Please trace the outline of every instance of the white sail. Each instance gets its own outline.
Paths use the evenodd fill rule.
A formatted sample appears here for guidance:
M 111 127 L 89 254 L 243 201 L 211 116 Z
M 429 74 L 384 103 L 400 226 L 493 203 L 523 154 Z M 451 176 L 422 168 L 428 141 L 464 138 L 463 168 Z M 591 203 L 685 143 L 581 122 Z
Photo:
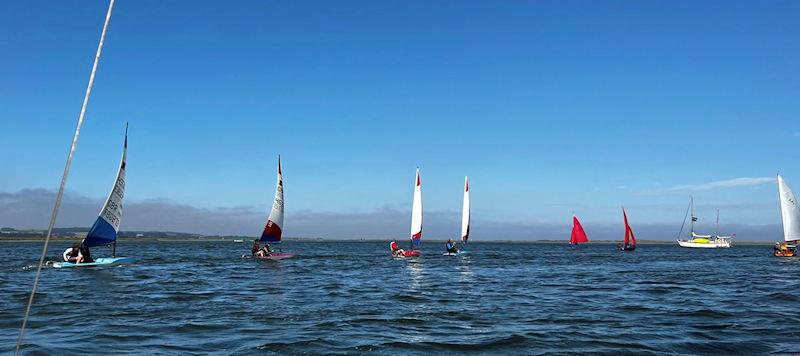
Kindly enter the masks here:
M 422 234 L 422 219 L 423 213 L 422 208 L 421 181 L 419 168 L 417 168 L 416 175 L 412 208 L 411 234 L 410 235 L 413 246 L 419 245 Z
M 800 240 L 800 207 L 798 206 L 796 198 L 791 189 L 779 174 L 777 177 L 781 212 L 785 241 L 791 241 Z
M 122 157 L 116 179 L 113 187 L 97 219 L 87 234 L 83 244 L 88 247 L 100 246 L 114 243 L 120 226 L 123 209 L 123 201 L 126 182 L 127 141 L 127 124 L 126 126 L 125 139 Z
M 468 240 L 469 236 L 470 228 L 470 201 L 469 186 L 468 177 L 465 177 L 464 191 L 462 213 L 462 219 L 461 238 L 462 242 L 466 244 Z
M 281 160 L 279 155 L 278 160 L 277 182 L 274 202 L 268 218 L 267 223 L 262 233 L 261 241 L 268 242 L 280 242 L 281 240 L 284 218 L 284 198 L 282 178 Z

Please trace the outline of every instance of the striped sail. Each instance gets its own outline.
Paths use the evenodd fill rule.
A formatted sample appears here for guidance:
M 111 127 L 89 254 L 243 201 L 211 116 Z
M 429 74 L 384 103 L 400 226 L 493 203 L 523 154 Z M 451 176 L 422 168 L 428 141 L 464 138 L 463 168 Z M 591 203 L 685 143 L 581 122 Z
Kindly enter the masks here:
M 796 198 L 791 189 L 786 183 L 780 175 L 778 175 L 777 180 L 778 184 L 781 213 L 785 241 L 791 241 L 800 240 L 800 207 L 798 206 Z
M 466 244 L 469 238 L 470 224 L 470 203 L 469 186 L 468 177 L 465 177 L 464 193 L 463 200 L 462 215 L 461 241 Z
M 278 159 L 277 185 L 273 205 L 261 237 L 259 241 L 275 243 L 281 241 L 283 221 L 284 221 L 284 197 L 282 179 L 282 173 L 280 155 Z
M 412 211 L 411 232 L 410 236 L 413 247 L 418 247 L 422 236 L 422 217 L 423 213 L 422 208 L 421 185 L 421 181 L 419 168 L 417 168 L 412 207 Z
M 127 137 L 127 124 L 122 157 L 115 183 L 98 217 L 83 242 L 85 246 L 90 247 L 106 245 L 111 244 L 115 242 L 121 221 L 123 207 L 122 202 L 123 202 L 126 179 Z

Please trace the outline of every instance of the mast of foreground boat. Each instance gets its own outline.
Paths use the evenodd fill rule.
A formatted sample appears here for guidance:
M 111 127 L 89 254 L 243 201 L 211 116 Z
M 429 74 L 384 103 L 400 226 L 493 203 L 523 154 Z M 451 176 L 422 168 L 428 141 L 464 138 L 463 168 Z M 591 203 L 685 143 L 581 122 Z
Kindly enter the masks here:
M 719 234 L 719 209 L 717 209 L 716 220 L 716 224 L 715 237 L 717 237 L 717 239 L 720 235 Z

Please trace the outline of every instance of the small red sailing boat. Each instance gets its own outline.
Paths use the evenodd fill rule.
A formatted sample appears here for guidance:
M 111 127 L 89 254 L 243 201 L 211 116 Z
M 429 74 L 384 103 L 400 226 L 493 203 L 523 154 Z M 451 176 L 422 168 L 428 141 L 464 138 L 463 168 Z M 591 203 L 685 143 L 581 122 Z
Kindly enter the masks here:
M 570 238 L 570 245 L 577 246 L 582 243 L 588 243 L 589 241 L 586 233 L 577 217 L 573 214 L 573 227 L 572 232 Z
M 632 251 L 636 249 L 636 239 L 632 230 L 628 222 L 627 215 L 624 208 L 622 208 L 624 220 L 625 230 L 625 235 L 623 243 L 621 244 L 618 243 L 617 248 L 622 251 Z

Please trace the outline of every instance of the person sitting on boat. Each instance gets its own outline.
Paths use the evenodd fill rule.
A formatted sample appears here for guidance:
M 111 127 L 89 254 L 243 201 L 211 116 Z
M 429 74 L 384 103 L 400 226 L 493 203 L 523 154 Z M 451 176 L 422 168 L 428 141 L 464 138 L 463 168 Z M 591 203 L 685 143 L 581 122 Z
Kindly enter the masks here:
M 400 248 L 398 242 L 397 244 L 396 240 L 392 240 L 390 244 L 390 249 L 393 256 L 397 256 L 403 254 L 404 250 Z
M 448 253 L 456 253 L 459 251 L 455 243 L 452 239 L 448 239 L 447 243 L 446 244 L 446 248 Z
M 74 243 L 73 246 L 65 250 L 62 256 L 64 261 L 77 264 L 83 262 L 83 257 L 80 251 L 80 243 Z
M 255 240 L 254 243 L 252 251 L 254 256 L 261 257 L 266 257 L 270 255 L 273 251 L 268 243 L 264 245 L 266 246 L 259 248 L 258 240 Z
M 94 262 L 91 256 L 91 254 L 89 248 L 82 241 L 79 245 L 79 250 L 82 257 L 81 263 L 90 263 Z
M 251 250 L 252 255 L 255 256 L 261 249 L 258 238 L 253 241 L 253 244 Z

